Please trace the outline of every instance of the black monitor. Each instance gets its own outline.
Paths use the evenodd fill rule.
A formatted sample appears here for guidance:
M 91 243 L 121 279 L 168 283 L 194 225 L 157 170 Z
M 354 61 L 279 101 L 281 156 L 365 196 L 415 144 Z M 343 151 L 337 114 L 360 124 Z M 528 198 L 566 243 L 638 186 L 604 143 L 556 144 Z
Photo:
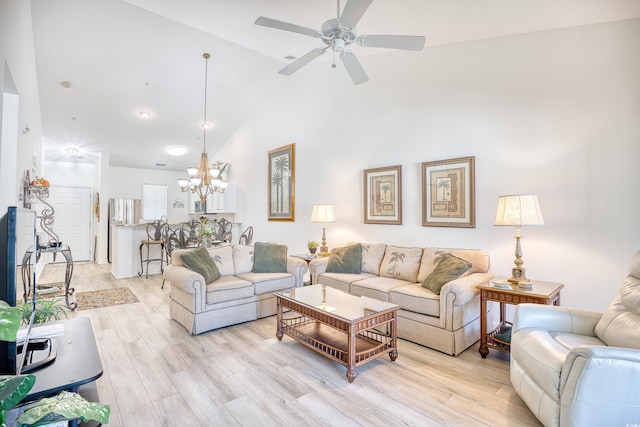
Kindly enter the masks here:
M 31 263 L 35 266 L 36 211 L 17 207 L 8 207 L 7 211 L 0 219 L 0 299 L 5 301 L 11 306 L 16 306 L 24 293 L 24 285 L 22 281 L 22 266 L 25 255 L 31 250 Z M 10 342 L 0 341 L 0 374 L 9 375 L 19 373 L 16 342 Z M 32 271 L 31 283 L 35 285 L 35 267 Z M 31 293 L 35 298 L 35 292 Z

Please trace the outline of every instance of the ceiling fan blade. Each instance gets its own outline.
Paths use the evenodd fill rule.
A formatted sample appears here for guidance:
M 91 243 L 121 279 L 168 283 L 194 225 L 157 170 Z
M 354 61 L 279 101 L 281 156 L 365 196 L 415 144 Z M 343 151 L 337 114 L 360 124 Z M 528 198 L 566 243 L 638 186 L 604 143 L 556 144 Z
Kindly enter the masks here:
M 286 67 L 279 71 L 280 74 L 286 75 L 290 75 L 297 71 L 305 65 L 324 53 L 328 48 L 316 48 L 296 60 L 290 64 Z
M 315 30 L 305 27 L 261 16 L 256 19 L 255 24 L 267 27 L 288 31 L 310 36 L 315 37 L 319 34 L 319 31 Z
M 377 47 L 384 48 L 401 49 L 419 51 L 423 49 L 425 42 L 425 36 L 388 35 L 363 35 L 358 37 L 357 44 L 364 47 Z
M 342 61 L 354 84 L 357 85 L 365 82 L 369 80 L 367 75 L 356 56 L 351 51 L 345 50 L 339 55 Z
M 347 28 L 354 28 L 361 18 L 372 2 L 372 0 L 348 0 L 341 15 L 339 19 L 339 24 Z

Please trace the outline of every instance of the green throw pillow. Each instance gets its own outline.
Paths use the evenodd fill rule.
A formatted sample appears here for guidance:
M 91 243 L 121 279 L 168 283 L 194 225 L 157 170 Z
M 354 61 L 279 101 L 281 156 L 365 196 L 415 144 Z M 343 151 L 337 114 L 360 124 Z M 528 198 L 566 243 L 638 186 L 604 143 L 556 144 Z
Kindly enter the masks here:
M 442 287 L 447 283 L 460 277 L 473 265 L 467 261 L 457 257 L 449 253 L 445 253 L 441 257 L 434 271 L 427 276 L 423 281 L 422 286 L 439 295 Z
M 361 272 L 362 252 L 362 245 L 360 243 L 333 249 L 332 248 L 326 271 L 332 273 L 342 273 L 357 274 Z
M 278 273 L 287 272 L 287 247 L 288 246 L 268 243 L 261 243 L 257 242 L 254 247 L 254 260 L 252 272 L 256 273 Z
M 189 269 L 202 275 L 204 278 L 207 284 L 218 280 L 221 276 L 218 268 L 205 247 L 201 247 L 199 248 L 182 254 L 181 259 Z

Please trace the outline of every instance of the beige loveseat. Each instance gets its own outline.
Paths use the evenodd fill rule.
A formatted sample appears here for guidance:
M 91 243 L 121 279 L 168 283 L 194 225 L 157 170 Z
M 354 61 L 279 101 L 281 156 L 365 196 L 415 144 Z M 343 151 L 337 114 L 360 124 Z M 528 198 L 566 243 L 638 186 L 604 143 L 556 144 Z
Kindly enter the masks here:
M 640 394 L 638 390 L 640 383 L 640 251 L 633 256 L 628 275 L 619 291 L 618 295 L 603 314 L 574 308 L 529 304 L 519 304 L 516 308 L 511 343 L 510 377 L 514 388 L 541 423 L 547 426 L 623 426 L 640 425 Z
M 397 328 L 399 337 L 451 355 L 458 355 L 480 339 L 480 299 L 476 285 L 485 284 L 494 276 L 490 271 L 490 261 L 487 253 L 479 250 L 430 248 L 410 248 L 393 246 L 380 243 L 361 243 L 362 250 L 361 267 L 358 273 L 341 273 L 327 272 L 330 256 L 310 261 L 310 271 L 313 284 L 327 285 L 358 296 L 366 296 L 400 305 Z M 469 262 L 471 266 L 463 276 L 444 284 L 438 294 L 422 286 L 422 282 L 433 272 L 442 256 L 448 253 Z
M 209 254 L 218 268 L 221 277 L 213 282 L 207 283 L 202 275 L 186 267 L 181 256 L 190 249 L 173 250 L 171 257 L 171 262 L 164 270 L 164 277 L 171 285 L 170 317 L 185 327 L 193 335 L 207 331 L 276 314 L 276 306 L 274 292 L 303 286 L 303 277 L 308 267 L 305 261 L 291 257 L 286 257 L 286 272 L 260 273 L 252 272 L 254 264 L 254 246 L 228 245 L 208 249 Z

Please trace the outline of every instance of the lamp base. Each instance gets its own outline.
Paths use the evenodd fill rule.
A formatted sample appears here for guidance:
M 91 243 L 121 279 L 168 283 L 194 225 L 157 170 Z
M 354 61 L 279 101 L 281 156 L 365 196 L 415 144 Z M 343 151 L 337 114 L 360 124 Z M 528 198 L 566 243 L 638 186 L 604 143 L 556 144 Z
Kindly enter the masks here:
M 525 275 L 525 271 L 524 267 L 521 266 L 517 267 L 513 267 L 511 270 L 511 276 L 508 280 L 509 282 L 519 286 L 522 288 L 526 288 L 528 284 L 530 290 L 531 286 L 531 280 L 527 279 L 527 276 Z

